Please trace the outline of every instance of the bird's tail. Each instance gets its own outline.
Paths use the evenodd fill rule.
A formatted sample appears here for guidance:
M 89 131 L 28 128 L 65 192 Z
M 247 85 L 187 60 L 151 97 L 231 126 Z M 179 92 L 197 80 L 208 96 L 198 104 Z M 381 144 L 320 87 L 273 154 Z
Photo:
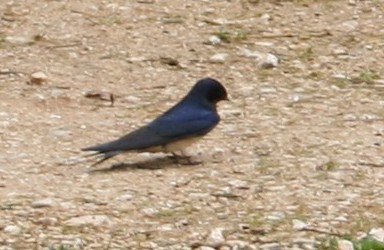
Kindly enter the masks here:
M 101 156 L 103 157 L 91 165 L 91 167 L 95 166 L 115 156 L 120 153 L 120 151 L 116 151 L 106 152 L 99 151 L 87 155 L 84 157 L 96 157 Z M 94 149 L 88 148 L 83 148 L 82 151 L 89 151 Z

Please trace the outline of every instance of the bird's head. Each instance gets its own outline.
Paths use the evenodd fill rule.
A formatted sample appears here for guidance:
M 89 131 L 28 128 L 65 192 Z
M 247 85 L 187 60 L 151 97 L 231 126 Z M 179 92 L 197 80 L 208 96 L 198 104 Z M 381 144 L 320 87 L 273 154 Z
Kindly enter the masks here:
M 223 100 L 228 100 L 228 95 L 226 90 L 224 86 L 218 81 L 212 78 L 204 78 L 200 80 L 192 87 L 192 88 L 189 94 L 195 96 L 197 96 L 201 98 L 205 98 L 207 100 L 211 103 L 215 104 Z

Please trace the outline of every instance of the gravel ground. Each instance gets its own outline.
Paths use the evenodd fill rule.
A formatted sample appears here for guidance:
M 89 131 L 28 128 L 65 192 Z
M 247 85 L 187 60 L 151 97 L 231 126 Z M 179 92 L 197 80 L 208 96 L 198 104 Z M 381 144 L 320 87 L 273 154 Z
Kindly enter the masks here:
M 384 78 L 381 74 L 384 64 L 384 2 L 380 0 L 355 1 L 351 0 L 295 1 L 188 1 L 56 0 L 19 0 L 0 4 L 0 249 L 197 249 L 204 250 L 269 249 L 336 249 L 329 241 L 334 237 L 342 239 L 347 235 L 357 239 L 371 230 L 383 237 L 384 219 L 384 173 L 383 146 L 384 124 L 383 102 Z M 226 86 L 232 101 L 220 104 L 219 109 L 222 119 L 220 125 L 201 142 L 191 147 L 189 153 L 203 162 L 194 166 L 179 166 L 162 154 L 127 154 L 91 169 L 92 160 L 85 157 L 80 148 L 113 139 L 147 122 L 179 100 L 197 80 L 207 76 L 217 78 Z M 338 245 L 341 250 L 351 249 Z

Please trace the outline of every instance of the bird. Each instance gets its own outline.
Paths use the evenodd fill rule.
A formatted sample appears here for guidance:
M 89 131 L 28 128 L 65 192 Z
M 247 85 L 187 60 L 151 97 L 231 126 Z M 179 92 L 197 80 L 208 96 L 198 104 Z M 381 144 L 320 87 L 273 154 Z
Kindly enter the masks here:
M 226 89 L 218 80 L 208 77 L 197 81 L 186 95 L 176 104 L 168 110 L 147 124 L 115 140 L 109 142 L 80 149 L 83 151 L 95 151 L 91 156 L 98 155 L 103 157 L 92 165 L 99 164 L 119 154 L 129 152 L 148 152 L 155 153 L 159 152 L 170 153 L 175 157 L 179 156 L 175 152 L 179 151 L 183 153 L 184 149 L 201 138 L 215 128 L 220 121 L 220 117 L 217 111 L 217 103 L 224 100 L 228 100 L 228 94 Z

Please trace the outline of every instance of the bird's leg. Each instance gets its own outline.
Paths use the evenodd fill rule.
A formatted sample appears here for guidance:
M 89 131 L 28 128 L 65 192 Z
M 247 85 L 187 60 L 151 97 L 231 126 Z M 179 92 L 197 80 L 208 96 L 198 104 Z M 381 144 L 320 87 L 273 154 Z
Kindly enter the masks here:
M 176 154 L 175 152 L 171 152 L 172 154 L 172 158 L 175 159 L 176 163 L 176 164 L 187 165 L 196 165 L 201 163 L 201 161 L 195 159 L 195 161 L 192 156 L 187 155 L 185 151 L 184 150 L 180 150 L 180 154 Z

